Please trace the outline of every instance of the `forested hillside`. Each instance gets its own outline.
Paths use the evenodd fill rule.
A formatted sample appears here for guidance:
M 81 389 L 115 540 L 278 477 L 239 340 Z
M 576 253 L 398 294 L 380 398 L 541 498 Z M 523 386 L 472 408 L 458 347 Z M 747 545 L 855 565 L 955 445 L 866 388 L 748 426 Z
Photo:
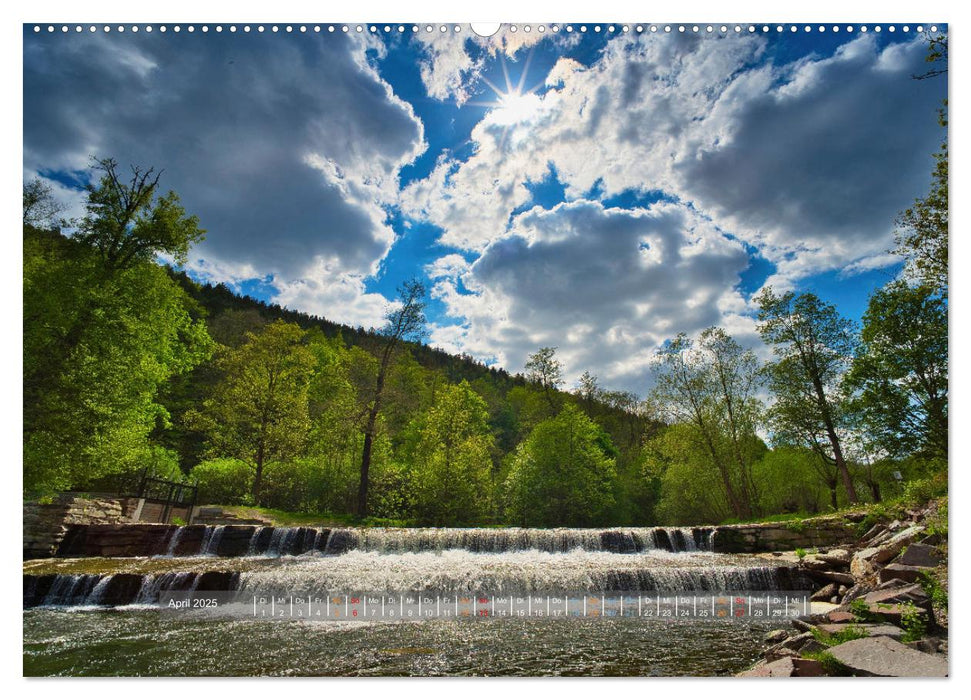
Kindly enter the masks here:
M 113 160 L 96 161 L 84 219 L 63 223 L 50 193 L 39 181 L 24 188 L 24 494 L 33 498 L 61 490 L 130 490 L 143 472 L 199 484 L 202 502 L 257 505 L 294 511 L 437 525 L 505 524 L 538 526 L 709 523 L 787 513 L 812 513 L 896 495 L 915 482 L 947 473 L 947 274 L 946 144 L 939 155 L 931 193 L 902 215 L 900 241 L 909 274 L 874 293 L 860 328 L 815 294 L 763 290 L 757 298 L 759 330 L 775 359 L 765 365 L 721 328 L 672 338 L 656 355 L 656 385 L 644 397 L 603 388 L 588 371 L 570 388 L 554 347 L 537 348 L 520 376 L 423 344 L 425 289 L 418 281 L 405 284 L 382 329 L 353 328 L 235 294 L 227 286 L 200 284 L 177 269 L 204 232 L 173 193 L 162 194 L 157 173 L 135 168 L 127 179 Z

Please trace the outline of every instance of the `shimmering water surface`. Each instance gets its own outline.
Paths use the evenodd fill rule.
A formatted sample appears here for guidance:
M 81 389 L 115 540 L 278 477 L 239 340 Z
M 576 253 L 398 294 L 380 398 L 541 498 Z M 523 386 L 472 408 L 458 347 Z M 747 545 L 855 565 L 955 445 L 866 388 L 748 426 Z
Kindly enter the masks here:
M 761 649 L 760 639 L 771 624 L 748 621 L 675 621 L 620 619 L 517 620 L 437 620 L 386 623 L 263 621 L 204 617 L 198 614 L 173 617 L 152 611 L 32 609 L 24 612 L 24 674 L 32 676 L 223 676 L 414 675 L 501 676 L 536 675 L 699 676 L 731 675 L 753 664 Z
M 264 593 L 346 591 L 519 594 L 556 591 L 591 592 L 785 591 L 802 589 L 788 564 L 754 556 L 712 554 L 709 529 L 516 530 L 454 529 L 377 530 L 257 529 L 234 541 L 221 528 L 173 529 L 152 555 L 121 559 L 63 558 L 25 562 L 24 671 L 27 675 L 249 676 L 254 675 L 727 675 L 749 667 L 761 651 L 761 637 L 772 623 L 745 619 L 500 619 L 343 622 L 336 621 L 266 620 L 196 612 L 165 615 L 152 606 L 164 591 L 220 590 L 245 601 Z M 196 537 L 192 550 L 187 552 L 188 536 Z

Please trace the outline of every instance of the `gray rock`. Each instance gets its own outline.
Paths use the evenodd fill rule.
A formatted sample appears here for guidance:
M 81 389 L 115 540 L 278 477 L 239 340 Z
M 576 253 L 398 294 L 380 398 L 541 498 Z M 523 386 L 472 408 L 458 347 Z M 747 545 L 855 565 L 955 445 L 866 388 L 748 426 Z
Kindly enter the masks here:
M 897 562 L 893 562 L 878 572 L 878 579 L 882 582 L 888 582 L 901 580 L 910 583 L 916 582 L 919 578 L 920 574 L 932 571 L 933 567 L 917 566 L 908 566 Z
M 776 644 L 785 641 L 789 636 L 788 630 L 782 629 L 777 629 L 769 632 L 763 637 L 763 642 L 771 644 Z
M 860 539 L 861 542 L 867 543 L 879 535 L 887 531 L 887 529 L 884 525 L 877 523 L 870 528 Z
M 738 674 L 739 677 L 791 677 L 796 675 L 796 665 L 792 658 L 782 658 L 766 663 L 761 663 L 749 670 Z
M 829 653 L 840 663 L 848 668 L 856 675 L 891 677 L 946 677 L 948 673 L 948 663 L 943 657 L 925 653 L 910 648 L 885 636 L 880 636 L 854 640 L 830 648 Z
M 940 553 L 935 547 L 919 543 L 912 543 L 894 563 L 908 566 L 927 567 L 936 567 L 942 563 L 942 558 Z
M 786 648 L 796 651 L 800 651 L 802 647 L 805 643 L 813 638 L 812 632 L 808 631 L 787 639 L 781 644 Z
M 850 553 L 844 549 L 834 549 L 824 554 L 818 555 L 817 558 L 821 561 L 826 563 L 833 567 L 844 568 L 848 566 L 851 560 Z
M 811 601 L 827 601 L 831 599 L 833 595 L 838 593 L 837 583 L 829 583 L 814 593 L 810 598 Z
M 771 662 L 784 658 L 799 657 L 799 652 L 784 646 L 783 644 L 777 644 L 765 650 L 762 655 L 766 661 Z
M 856 582 L 854 578 L 850 573 L 832 571 L 818 571 L 810 569 L 806 571 L 807 575 L 814 580 L 820 581 L 833 582 L 853 586 Z
M 847 590 L 842 599 L 842 603 L 847 603 L 858 598 L 862 597 L 871 591 L 871 587 L 861 583 L 852 586 Z
M 926 604 L 929 600 L 928 596 L 918 584 L 910 584 L 901 586 L 889 587 L 881 590 L 877 590 L 867 594 L 862 598 L 868 603 L 885 603 L 889 604 L 896 603 L 911 602 L 920 607 Z
M 900 628 L 889 624 L 859 624 L 855 623 L 849 624 L 840 623 L 838 624 L 822 624 L 818 625 L 819 629 L 828 634 L 835 635 L 845 631 L 849 628 L 864 630 L 869 637 L 876 637 L 880 636 L 898 639 L 902 636 L 903 632 Z
M 793 627 L 801 632 L 807 632 L 813 629 L 814 625 L 807 621 L 799 618 L 794 618 L 791 622 Z

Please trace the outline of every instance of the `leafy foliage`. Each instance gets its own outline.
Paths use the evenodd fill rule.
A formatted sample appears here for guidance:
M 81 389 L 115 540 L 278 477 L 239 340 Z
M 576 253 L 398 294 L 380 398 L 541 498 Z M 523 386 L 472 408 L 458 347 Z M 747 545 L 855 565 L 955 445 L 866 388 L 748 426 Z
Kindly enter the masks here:
M 614 501 L 611 482 L 615 475 L 615 461 L 609 454 L 611 446 L 605 433 L 577 407 L 568 405 L 557 415 L 539 423 L 512 456 L 510 471 L 505 483 L 507 512 L 512 522 L 526 526 L 544 526 L 557 525 L 588 526 L 604 524 L 606 516 Z

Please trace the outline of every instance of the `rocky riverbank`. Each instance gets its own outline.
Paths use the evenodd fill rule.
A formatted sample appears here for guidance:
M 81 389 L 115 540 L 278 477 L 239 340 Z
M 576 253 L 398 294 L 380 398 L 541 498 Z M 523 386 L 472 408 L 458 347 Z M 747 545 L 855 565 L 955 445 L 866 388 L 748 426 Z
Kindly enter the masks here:
M 776 629 L 766 635 L 763 659 L 752 668 L 738 675 L 750 677 L 841 676 L 939 677 L 948 675 L 947 595 L 947 555 L 946 522 L 946 500 L 906 512 L 902 518 L 873 524 L 858 540 L 841 547 L 812 552 L 776 553 L 777 558 L 797 560 L 800 567 L 818 586 L 811 600 L 831 605 L 831 609 L 794 619 L 791 629 Z

